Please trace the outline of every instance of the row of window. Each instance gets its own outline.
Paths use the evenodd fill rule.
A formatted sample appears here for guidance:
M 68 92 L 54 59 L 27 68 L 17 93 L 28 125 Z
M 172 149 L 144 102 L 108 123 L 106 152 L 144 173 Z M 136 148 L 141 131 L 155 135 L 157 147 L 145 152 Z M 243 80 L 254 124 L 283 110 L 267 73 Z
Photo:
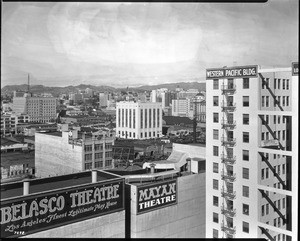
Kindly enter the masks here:
M 282 165 L 274 166 L 273 173 L 275 177 L 275 173 L 278 173 L 276 174 L 281 175 L 281 169 L 282 171 L 283 176 L 286 172 L 286 169 L 285 164 L 282 164 Z M 266 168 L 262 168 L 261 171 L 261 178 L 262 180 L 266 178 L 267 180 L 269 177 L 269 169 L 268 167 Z M 280 167 L 282 166 L 282 168 Z
M 281 124 L 281 116 L 279 115 L 280 116 L 273 115 L 273 124 Z M 269 115 L 264 115 L 266 116 L 263 116 L 264 121 L 263 121 L 264 123 L 262 124 L 270 124 L 269 119 Z M 287 118 L 283 116 L 282 118 L 282 122 L 283 124 L 288 123 L 289 123 L 289 118 Z
M 276 104 L 279 106 L 290 106 L 290 98 L 289 96 L 278 96 L 274 98 L 274 106 L 275 108 Z M 262 96 L 261 101 L 261 106 L 264 107 L 270 107 L 269 96 Z M 280 98 L 282 97 L 282 99 Z
M 243 100 L 242 98 L 243 102 L 242 100 L 243 107 L 249 107 L 249 96 L 243 96 Z M 227 106 L 232 106 L 234 105 L 233 96 L 228 96 L 227 99 Z M 213 106 L 219 106 L 219 96 L 213 96 Z
M 245 215 L 249 215 L 249 205 L 247 204 L 242 204 L 242 213 Z M 213 196 L 213 205 L 217 207 L 219 207 L 219 197 L 215 196 Z M 233 209 L 233 203 L 231 200 L 232 204 L 228 206 L 230 206 L 230 209 Z
M 97 161 L 99 162 L 95 162 L 95 168 L 99 168 L 103 167 L 103 161 Z M 105 167 L 111 167 L 112 165 L 112 160 L 105 160 Z M 92 163 L 85 163 L 85 170 L 89 170 L 92 169 Z
M 280 199 L 276 201 L 274 201 L 274 205 L 278 210 L 285 209 L 286 205 L 286 200 L 287 199 L 284 198 Z M 268 203 L 266 204 L 261 206 L 261 216 L 264 216 L 269 214 L 269 205 Z M 282 207 L 281 205 L 282 202 Z
M 250 85 L 249 78 L 243 78 L 243 89 L 249 89 L 250 87 Z M 219 89 L 219 79 L 213 79 L 213 89 Z M 229 87 L 231 85 L 233 85 L 233 79 L 228 79 L 228 83 Z
M 249 233 L 249 224 L 250 223 L 242 221 L 242 231 L 246 233 Z M 213 213 L 213 222 L 218 223 L 219 223 L 219 218 L 217 213 Z M 218 231 L 217 229 L 213 229 L 213 238 L 219 238 L 218 235 L 219 237 Z M 233 228 L 233 224 L 232 223 L 234 222 L 229 222 L 227 221 L 227 225 L 228 227 Z M 228 220 L 229 219 L 231 218 L 228 218 L 226 219 Z
M 282 79 L 282 81 L 281 83 L 281 79 L 274 78 L 274 89 L 281 89 L 281 86 L 283 90 L 289 90 L 290 85 L 289 80 L 290 79 Z M 263 78 L 262 81 L 262 89 L 266 89 L 264 88 L 270 86 L 270 79 L 268 78 Z M 282 85 L 280 84 L 282 83 Z
M 95 153 L 94 155 L 94 159 L 102 159 L 103 157 L 103 153 L 101 152 L 99 153 Z M 85 154 L 85 161 L 89 161 L 92 160 L 93 154 L 91 153 L 89 154 Z M 105 158 L 109 158 L 112 157 L 112 152 L 110 151 L 106 152 L 105 153 Z
M 103 144 L 94 144 L 94 149 L 96 151 L 103 150 Z M 93 145 L 85 145 L 84 148 L 85 152 L 88 152 L 92 151 L 92 147 Z M 106 150 L 111 149 L 112 149 L 112 143 L 105 143 L 105 148 Z

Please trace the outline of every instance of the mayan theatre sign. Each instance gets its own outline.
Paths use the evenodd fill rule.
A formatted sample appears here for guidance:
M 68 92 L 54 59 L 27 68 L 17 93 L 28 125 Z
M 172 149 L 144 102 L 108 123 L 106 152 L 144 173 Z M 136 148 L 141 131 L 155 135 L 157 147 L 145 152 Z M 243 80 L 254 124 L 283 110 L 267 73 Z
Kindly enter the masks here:
M 170 181 L 158 182 L 154 184 L 139 186 L 137 188 L 137 214 L 138 214 L 150 211 L 167 206 L 177 204 L 177 180 L 168 180 Z
M 16 237 L 29 234 L 83 220 L 123 210 L 124 208 L 124 179 L 117 179 L 108 181 L 91 184 L 78 187 L 68 188 L 63 190 L 47 192 L 40 194 L 24 196 L 1 201 L 1 237 Z

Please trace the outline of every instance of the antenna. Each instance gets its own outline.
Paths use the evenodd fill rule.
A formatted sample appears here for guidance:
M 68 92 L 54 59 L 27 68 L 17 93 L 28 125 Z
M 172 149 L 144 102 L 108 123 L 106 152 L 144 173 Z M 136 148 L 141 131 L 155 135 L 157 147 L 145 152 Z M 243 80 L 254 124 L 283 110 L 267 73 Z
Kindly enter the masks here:
M 28 87 L 27 91 L 29 94 L 30 88 L 30 76 L 28 72 Z

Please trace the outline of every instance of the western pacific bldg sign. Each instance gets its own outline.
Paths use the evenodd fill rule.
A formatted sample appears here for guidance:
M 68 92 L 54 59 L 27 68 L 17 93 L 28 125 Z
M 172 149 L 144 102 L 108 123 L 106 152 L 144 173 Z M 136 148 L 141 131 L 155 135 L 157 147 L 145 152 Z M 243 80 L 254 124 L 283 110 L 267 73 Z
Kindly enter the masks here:
M 206 72 L 206 79 L 213 79 L 232 78 L 253 78 L 258 76 L 258 66 L 256 65 L 252 65 L 254 66 L 249 66 L 231 67 L 217 68 L 211 69 L 207 69 Z
M 165 207 L 171 205 L 177 204 L 177 180 L 168 180 L 170 181 L 159 182 L 154 184 L 139 186 L 137 188 L 137 214 L 145 213 L 146 212 Z
M 124 209 L 124 179 L 116 179 L 78 187 L 69 188 L 59 191 L 46 192 L 42 194 L 32 195 L 1 201 L 1 237 L 16 237 L 29 234 L 83 220 L 103 215 L 114 212 L 120 211 Z

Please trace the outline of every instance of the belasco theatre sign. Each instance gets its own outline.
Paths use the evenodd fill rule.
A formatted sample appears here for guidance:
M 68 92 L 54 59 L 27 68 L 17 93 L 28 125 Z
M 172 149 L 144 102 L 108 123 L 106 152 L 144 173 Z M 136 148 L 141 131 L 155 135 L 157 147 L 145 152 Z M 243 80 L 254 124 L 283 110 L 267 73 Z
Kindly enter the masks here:
M 232 78 L 250 78 L 257 77 L 258 75 L 258 68 L 257 64 L 252 66 L 230 67 L 221 68 L 215 69 L 207 69 L 206 72 L 206 79 L 213 79 Z
M 138 186 L 137 191 L 137 214 L 139 214 L 150 211 L 167 206 L 177 204 L 177 180 L 168 180 L 170 181 L 166 181 L 148 185 Z
M 117 179 L 104 182 L 86 185 L 79 188 L 69 188 L 59 191 L 27 196 L 8 200 L 1 201 L 1 237 L 16 237 L 25 235 L 83 220 L 110 213 L 123 210 L 124 208 L 123 198 L 124 192 L 124 179 Z

